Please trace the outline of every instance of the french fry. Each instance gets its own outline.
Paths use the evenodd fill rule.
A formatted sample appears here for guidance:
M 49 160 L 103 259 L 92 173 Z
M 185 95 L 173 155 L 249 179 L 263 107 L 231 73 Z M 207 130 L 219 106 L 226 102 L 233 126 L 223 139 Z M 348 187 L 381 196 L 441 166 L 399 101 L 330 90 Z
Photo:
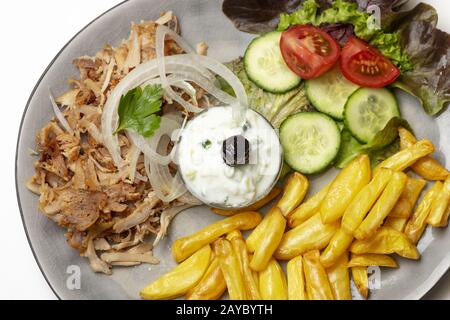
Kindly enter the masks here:
M 238 257 L 234 251 L 231 244 L 228 240 L 224 239 L 219 239 L 213 243 L 214 251 L 219 260 L 221 270 L 225 280 L 230 298 L 232 300 L 247 300 L 247 295 L 243 277 L 240 266 Z
M 411 167 L 415 173 L 427 180 L 436 181 L 442 181 L 450 176 L 449 171 L 443 167 L 441 165 L 438 161 L 434 159 L 429 156 L 417 160 Z
M 307 178 L 301 174 L 295 171 L 288 179 L 284 187 L 284 191 L 282 196 L 276 205 L 281 211 L 286 218 L 303 200 L 309 187 L 309 183 Z
M 307 300 L 305 288 L 305 281 L 303 267 L 303 259 L 301 255 L 290 260 L 287 264 L 287 273 L 288 295 L 288 300 Z
M 264 300 L 287 300 L 288 298 L 287 283 L 286 278 L 281 267 L 275 259 L 271 259 L 265 270 L 259 272 L 259 278 L 261 298 Z
M 212 250 L 208 244 L 196 252 L 193 255 L 166 274 L 161 277 L 141 290 L 140 294 L 143 299 L 150 300 L 172 299 L 183 295 L 197 285 L 197 284 L 202 278 L 210 264 Z
M 290 230 L 284 234 L 278 247 L 274 254 L 274 257 L 280 260 L 289 260 L 308 251 L 316 249 L 322 249 L 326 247 L 332 237 L 339 227 L 339 223 L 327 224 L 323 224 L 320 215 L 316 214 L 302 224 L 293 229 Z
M 245 242 L 240 231 L 235 230 L 228 234 L 227 238 L 231 243 L 232 247 L 238 258 L 241 268 L 241 272 L 243 276 L 244 283 L 246 290 L 248 300 L 260 300 L 259 286 L 255 278 L 254 272 L 250 269 L 249 262 L 250 261 Z
M 259 282 L 259 273 L 253 270 L 250 271 L 252 271 L 252 275 L 257 288 L 258 288 L 258 294 L 259 292 L 259 287 L 260 289 Z M 250 261 L 253 255 L 251 254 L 249 254 L 249 259 Z
M 411 215 L 418 198 L 423 189 L 426 185 L 426 181 L 422 179 L 416 179 L 408 177 L 405 187 L 399 199 L 396 204 L 392 210 L 389 214 L 389 217 L 404 218 L 408 219 Z
M 450 214 L 450 204 L 440 223 L 439 227 L 446 227 L 448 224 L 448 222 Z
M 257 271 L 251 270 L 252 272 L 253 277 L 258 289 L 258 293 L 259 291 L 259 273 Z M 252 253 L 248 253 L 248 257 L 250 262 L 253 256 L 253 254 Z
M 293 228 L 299 225 L 313 216 L 317 211 L 322 201 L 325 197 L 331 185 L 331 182 L 317 193 L 309 198 L 308 200 L 301 204 L 293 211 L 291 213 L 288 218 L 288 226 Z
M 438 227 L 442 226 L 442 221 L 445 216 L 448 207 L 450 202 L 450 178 L 447 178 L 444 184 L 440 193 L 436 197 L 431 207 L 430 213 L 427 219 L 427 223 L 435 227 Z
M 411 218 L 408 222 L 405 229 L 405 233 L 411 241 L 412 243 L 416 244 L 422 235 L 426 227 L 427 219 L 431 211 L 432 205 L 443 188 L 443 182 L 437 181 L 429 191 L 425 195 L 413 214 Z
M 338 175 L 331 185 L 329 190 L 322 202 L 319 209 L 323 223 L 332 223 L 337 221 L 341 218 L 349 204 L 362 188 L 369 183 L 371 176 L 370 161 L 368 155 L 361 155 L 347 165 Z
M 375 169 L 375 175 L 380 168 L 387 168 L 391 169 L 395 171 L 402 171 L 409 167 L 413 164 L 419 159 L 424 157 L 434 152 L 434 147 L 431 141 L 427 140 L 420 140 L 415 144 L 409 147 L 402 150 L 390 157 L 380 163 Z
M 333 295 L 336 300 L 352 300 L 350 285 L 350 279 L 349 270 L 347 266 L 348 260 L 348 252 L 345 252 L 339 259 L 333 267 L 327 269 L 327 273 L 331 288 L 333 292 Z
M 368 281 L 368 268 L 366 267 L 352 267 L 351 270 L 353 280 L 359 292 L 364 299 L 367 299 L 369 294 Z
M 281 193 L 282 189 L 277 187 L 274 187 L 266 196 L 255 203 L 245 208 L 236 210 L 227 210 L 215 208 L 210 208 L 213 212 L 219 215 L 226 216 L 231 216 L 240 213 L 244 212 L 257 211 L 266 205 L 273 200 Z
M 374 177 L 372 181 L 361 189 L 361 190 L 351 202 L 343 214 L 342 223 L 342 229 L 346 231 L 349 234 L 353 234 L 362 222 L 371 208 L 385 188 L 392 176 L 393 172 L 392 170 L 382 168 Z
M 314 300 L 334 300 L 333 294 L 327 274 L 324 267 L 320 264 L 320 254 L 318 250 L 314 250 L 306 253 L 303 257 L 304 272 L 305 278 L 306 287 L 309 299 Z
M 249 253 L 254 253 L 256 249 L 256 248 L 261 241 L 261 240 L 265 235 L 265 233 L 268 227 L 269 220 L 264 218 L 263 218 L 261 222 L 255 227 L 247 238 L 246 241 L 246 246 Z M 271 209 L 265 216 L 270 215 L 271 211 L 275 210 L 277 208 L 276 206 L 272 208 Z
M 366 217 L 355 232 L 354 237 L 360 240 L 372 237 L 383 223 L 384 219 L 388 216 L 394 206 L 402 193 L 408 177 L 402 172 L 395 172 L 381 195 Z
M 439 164 L 436 160 L 429 156 L 425 156 L 412 165 L 411 169 L 420 176 L 428 180 L 434 180 L 438 181 L 448 179 L 446 178 L 450 176 L 450 172 Z M 404 149 L 410 147 L 416 143 L 417 141 L 413 134 L 407 130 L 403 128 L 399 128 L 400 144 L 401 149 Z
M 216 256 L 212 261 L 210 265 L 200 281 L 195 287 L 189 290 L 186 294 L 185 298 L 188 300 L 216 300 L 220 298 L 226 290 L 226 283 L 221 270 L 219 260 Z
M 226 237 L 226 239 L 231 242 L 233 239 L 237 239 L 242 238 L 242 232 L 241 234 L 240 230 L 234 230 L 230 232 L 226 235 L 225 239 Z
M 388 216 L 385 221 L 384 225 L 383 226 L 392 228 L 400 232 L 403 232 L 405 228 L 408 221 L 408 219 L 406 218 L 400 218 Z
M 403 233 L 391 228 L 382 226 L 372 238 L 364 240 L 358 240 L 354 241 L 350 248 L 350 252 L 357 254 L 365 254 L 369 253 L 380 254 L 390 254 L 395 253 L 405 258 L 415 260 L 419 259 L 420 255 L 415 246 L 404 233 Z
M 394 268 L 398 268 L 398 265 L 394 258 L 388 255 L 378 254 L 368 254 L 356 255 L 354 254 L 347 266 L 351 268 L 354 267 L 365 267 L 374 266 Z
M 279 245 L 284 233 L 286 224 L 286 220 L 283 215 L 280 209 L 277 207 L 263 218 L 268 220 L 267 225 L 268 227 L 264 233 L 264 235 L 261 240 L 257 245 L 255 249 L 253 257 L 250 262 L 250 268 L 255 271 L 261 271 L 265 269 L 271 258 L 273 254 Z
M 321 255 L 320 260 L 322 264 L 326 269 L 334 265 L 340 258 L 343 255 L 347 252 L 354 238 L 351 234 L 349 234 L 344 230 L 341 227 L 333 236 L 330 241 L 328 245 Z
M 179 262 L 183 261 L 195 252 L 204 246 L 213 242 L 223 235 L 224 235 L 234 230 L 248 230 L 256 227 L 261 222 L 262 218 L 260 214 L 256 212 L 247 212 L 243 213 L 240 213 L 212 224 L 198 231 L 193 234 L 179 239 L 174 242 L 172 248 L 172 252 L 176 261 Z
M 404 190 L 400 197 L 389 215 L 389 217 L 400 218 L 404 218 L 408 219 L 412 212 L 411 211 L 413 210 L 413 206 L 411 206 L 411 203 L 402 195 L 406 193 L 405 192 L 406 186 Z

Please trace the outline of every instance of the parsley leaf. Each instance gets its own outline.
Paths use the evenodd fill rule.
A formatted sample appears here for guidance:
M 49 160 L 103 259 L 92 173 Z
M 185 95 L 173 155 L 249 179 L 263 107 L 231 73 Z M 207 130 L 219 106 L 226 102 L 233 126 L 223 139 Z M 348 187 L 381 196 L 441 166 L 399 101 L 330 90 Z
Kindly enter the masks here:
M 207 140 L 206 140 L 203 142 L 202 143 L 203 148 L 205 149 L 209 149 L 211 147 L 212 143 L 208 138 Z
M 161 110 L 163 91 L 160 85 L 148 85 L 143 89 L 138 87 L 129 91 L 121 97 L 118 110 L 119 118 L 119 124 L 114 134 L 126 129 L 132 130 L 145 137 L 151 137 L 158 128 L 159 128 L 161 119 L 156 113 Z

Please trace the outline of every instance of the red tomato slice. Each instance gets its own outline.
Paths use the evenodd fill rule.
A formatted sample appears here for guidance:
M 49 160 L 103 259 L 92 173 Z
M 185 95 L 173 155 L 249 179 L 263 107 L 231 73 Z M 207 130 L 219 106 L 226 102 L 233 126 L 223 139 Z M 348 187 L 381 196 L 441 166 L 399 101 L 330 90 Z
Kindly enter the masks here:
M 340 47 L 336 40 L 323 30 L 309 25 L 296 25 L 283 32 L 281 36 L 280 47 L 284 60 L 291 70 L 305 80 L 316 78 L 326 72 L 336 63 L 339 58 L 340 52 Z
M 340 67 L 343 74 L 346 78 L 354 83 L 364 87 L 376 88 L 380 88 L 392 83 L 397 79 L 400 74 L 399 69 L 394 65 L 376 49 L 365 42 L 355 37 L 351 37 L 342 50 L 340 62 Z

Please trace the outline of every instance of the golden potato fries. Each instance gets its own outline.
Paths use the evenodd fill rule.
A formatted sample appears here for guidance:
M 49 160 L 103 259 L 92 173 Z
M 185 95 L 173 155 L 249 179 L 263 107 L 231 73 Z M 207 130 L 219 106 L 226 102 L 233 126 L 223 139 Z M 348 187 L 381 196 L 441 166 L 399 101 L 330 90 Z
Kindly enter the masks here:
M 264 219 L 268 220 L 267 224 L 265 224 L 269 227 L 265 230 L 264 235 L 256 246 L 253 256 L 250 262 L 250 268 L 256 271 L 260 271 L 264 270 L 272 257 L 273 254 L 279 245 L 284 233 L 286 224 L 286 220 L 283 215 L 280 209 L 277 207 L 266 215 Z
M 405 187 L 399 199 L 396 204 L 392 210 L 389 214 L 389 217 L 406 218 L 408 219 L 411 215 L 418 198 L 423 189 L 426 185 L 426 181 L 422 179 L 416 179 L 408 177 Z
M 220 268 L 220 263 L 218 258 L 215 256 L 204 275 L 198 284 L 187 292 L 185 298 L 188 300 L 216 300 L 220 298 L 226 290 L 226 283 Z
M 349 263 L 348 262 L 348 267 L 363 267 L 376 266 L 394 268 L 398 268 L 398 265 L 394 258 L 388 255 L 378 254 L 363 254 L 361 255 L 353 255 Z
M 284 191 L 282 196 L 276 205 L 281 211 L 286 218 L 303 200 L 309 187 L 309 182 L 307 178 L 300 173 L 296 172 L 291 175 L 288 179 L 284 187 Z
M 409 167 L 413 164 L 419 159 L 428 155 L 434 152 L 434 147 L 431 141 L 427 140 L 420 140 L 415 144 L 411 146 L 400 151 L 387 159 L 383 161 L 377 166 L 375 170 L 375 174 L 381 168 L 387 168 L 391 169 L 395 171 L 402 171 Z
M 412 242 L 412 243 L 416 244 L 422 235 L 426 227 L 426 222 L 431 210 L 432 205 L 443 188 L 443 184 L 438 180 L 429 191 L 425 195 L 413 214 L 411 218 L 408 222 L 405 229 L 405 233 Z
M 213 212 L 219 215 L 226 216 L 230 216 L 234 215 L 238 213 L 253 211 L 257 211 L 266 205 L 273 200 L 281 193 L 282 189 L 277 187 L 274 187 L 266 196 L 252 205 L 242 209 L 236 210 L 227 210 L 215 208 L 210 208 Z
M 254 279 L 254 281 L 258 290 L 259 297 L 260 297 L 260 294 L 259 287 L 260 289 L 259 282 L 259 273 L 255 271 L 252 270 L 252 274 Z M 249 255 L 249 259 L 251 259 L 251 255 Z M 258 298 L 260 299 L 262 298 L 260 298 Z
M 427 219 L 427 223 L 435 227 L 439 227 L 443 225 L 443 220 L 449 206 L 450 200 L 450 178 L 447 178 L 444 184 L 440 193 L 436 197 L 431 207 L 430 213 Z
M 241 268 L 241 272 L 243 276 L 244 283 L 248 300 L 260 300 L 259 287 L 257 280 L 255 278 L 254 272 L 250 269 L 249 262 L 250 261 L 245 242 L 240 231 L 236 230 L 227 235 L 227 239 L 231 242 L 233 248 L 238 258 Z
M 181 262 L 198 250 L 207 244 L 209 244 L 216 240 L 220 237 L 234 230 L 247 230 L 255 228 L 260 223 L 262 219 L 261 215 L 256 212 L 243 212 L 212 224 L 198 231 L 191 235 L 179 239 L 174 242 L 172 248 L 172 252 L 177 262 Z
M 226 239 L 231 242 L 233 239 L 237 239 L 242 238 L 242 234 L 240 230 L 234 230 L 230 232 L 226 235 Z
M 408 177 L 402 172 L 395 172 L 381 195 L 366 217 L 355 232 L 354 237 L 360 240 L 370 238 L 375 234 L 378 228 L 382 225 L 384 220 L 389 214 L 401 195 L 405 186 Z
M 437 180 L 435 181 L 444 180 L 450 176 L 450 172 L 439 164 L 436 160 L 429 156 L 426 156 L 416 161 L 411 167 L 412 170 L 420 176 L 428 180 Z M 400 144 L 401 149 L 404 149 L 410 147 L 416 143 L 417 141 L 413 134 L 407 130 L 403 128 L 399 128 Z
M 369 253 L 380 254 L 390 254 L 395 253 L 405 258 L 417 260 L 420 256 L 420 255 L 415 246 L 404 233 L 403 233 L 391 228 L 382 226 L 372 238 L 364 240 L 357 240 L 351 245 L 350 250 L 353 254 L 365 254 Z
M 289 260 L 308 251 L 316 249 L 322 249 L 326 247 L 332 237 L 339 227 L 339 223 L 327 224 L 323 223 L 319 214 L 317 214 L 292 230 L 290 230 L 284 234 L 278 247 L 274 254 L 274 257 L 281 260 Z
M 229 295 L 231 300 L 247 300 L 246 290 L 242 273 L 238 258 L 232 247 L 231 243 L 225 239 L 219 239 L 213 243 L 214 251 L 219 260 L 221 270 L 226 283 Z
M 343 214 L 342 223 L 342 229 L 346 231 L 349 234 L 353 234 L 362 222 L 371 208 L 385 188 L 392 176 L 393 172 L 392 170 L 382 168 L 374 177 L 372 181 L 361 189 L 361 190 L 351 202 Z
M 418 161 L 411 166 L 414 172 L 425 179 L 433 181 L 440 181 L 444 180 L 450 176 L 449 171 L 443 167 L 441 165 L 438 161 L 428 156 L 418 160 Z
M 347 252 L 354 238 L 351 234 L 349 234 L 344 230 L 341 227 L 333 236 L 330 241 L 328 245 L 321 255 L 320 260 L 322 264 L 326 269 L 334 265 L 340 258 L 343 255 Z
M 144 299 L 165 299 L 183 296 L 189 300 L 205 300 L 220 299 L 227 289 L 231 300 L 351 300 L 351 277 L 362 297 L 367 300 L 369 293 L 368 266 L 398 268 L 400 264 L 390 255 L 396 254 L 404 258 L 416 260 L 420 258 L 416 245 L 428 224 L 434 227 L 447 226 L 450 213 L 450 172 L 429 156 L 435 150 L 430 140 L 417 141 L 411 133 L 403 128 L 399 128 L 401 151 L 380 163 L 372 172 L 368 155 L 359 155 L 342 169 L 335 179 L 303 202 L 309 187 L 308 179 L 300 173 L 294 173 L 287 179 L 283 189 L 274 187 L 268 195 L 254 204 L 243 209 L 232 210 L 210 209 L 215 213 L 227 217 L 188 236 L 178 239 L 173 243 L 172 252 L 179 265 L 171 271 L 146 287 L 140 293 Z M 257 211 L 280 195 L 279 199 L 264 218 Z M 427 183 L 424 179 L 436 181 L 414 210 L 415 205 Z M 410 168 L 425 179 L 408 177 L 403 171 Z M 286 276 L 278 260 L 287 261 Z M 241 231 L 252 229 L 250 235 L 245 240 Z
M 333 295 L 336 300 L 352 300 L 350 285 L 350 278 L 348 266 L 348 252 L 345 252 L 339 259 L 333 267 L 327 269 L 327 273 L 331 288 L 333 292 Z
M 310 300 L 333 300 L 334 298 L 333 294 L 327 274 L 324 267 L 320 264 L 320 254 L 318 250 L 308 251 L 303 257 L 303 261 L 305 280 L 307 291 L 308 296 Z
M 325 197 L 331 185 L 331 182 L 317 193 L 310 197 L 308 200 L 301 204 L 293 211 L 291 213 L 288 218 L 288 223 L 289 227 L 293 228 L 299 225 L 314 215 L 317 211 L 322 201 Z
M 288 300 L 307 300 L 305 288 L 305 281 L 303 267 L 303 259 L 301 255 L 297 257 L 292 259 L 287 263 L 287 273 L 288 295 Z
M 352 267 L 351 270 L 353 280 L 359 292 L 364 299 L 367 299 L 369 294 L 368 281 L 368 268 L 366 267 Z
M 398 231 L 403 232 L 405 228 L 408 221 L 408 219 L 406 218 L 400 218 L 388 216 L 385 221 L 383 226 L 388 227 L 389 227 Z
M 255 227 L 247 238 L 246 241 L 246 246 L 249 253 L 253 253 L 260 242 L 265 235 L 265 233 L 269 226 L 268 227 L 269 220 L 263 218 L 261 222 Z M 270 215 L 271 211 L 275 210 L 278 207 L 273 207 L 266 216 Z
M 158 300 L 175 298 L 184 295 L 191 289 L 197 285 L 197 284 L 202 278 L 211 262 L 211 249 L 209 245 L 208 244 L 193 254 L 193 255 L 166 274 L 161 277 L 141 290 L 140 294 L 143 299 L 152 300 Z
M 371 176 L 370 161 L 368 155 L 361 155 L 347 165 L 338 175 L 331 185 L 329 190 L 322 202 L 319 209 L 323 223 L 332 223 L 337 221 L 341 218 L 351 201 L 365 185 L 369 183 Z
M 439 226 L 440 227 L 446 227 L 448 224 L 449 217 L 450 215 L 450 204 L 449 207 L 448 207 L 446 212 L 443 217 Z
M 282 269 L 278 262 L 274 259 L 271 259 L 267 266 L 265 270 L 259 272 L 260 293 L 263 300 L 287 300 L 288 298 L 287 281 Z

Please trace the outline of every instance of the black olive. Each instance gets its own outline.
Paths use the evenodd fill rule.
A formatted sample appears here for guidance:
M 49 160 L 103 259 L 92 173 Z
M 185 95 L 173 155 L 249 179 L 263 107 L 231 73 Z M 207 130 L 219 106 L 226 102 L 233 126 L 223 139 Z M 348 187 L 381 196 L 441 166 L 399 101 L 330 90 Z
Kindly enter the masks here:
M 250 145 L 249 141 L 245 137 L 241 135 L 237 135 L 228 138 L 223 141 L 222 154 L 223 159 L 226 164 L 233 167 L 239 165 L 249 164 Z

